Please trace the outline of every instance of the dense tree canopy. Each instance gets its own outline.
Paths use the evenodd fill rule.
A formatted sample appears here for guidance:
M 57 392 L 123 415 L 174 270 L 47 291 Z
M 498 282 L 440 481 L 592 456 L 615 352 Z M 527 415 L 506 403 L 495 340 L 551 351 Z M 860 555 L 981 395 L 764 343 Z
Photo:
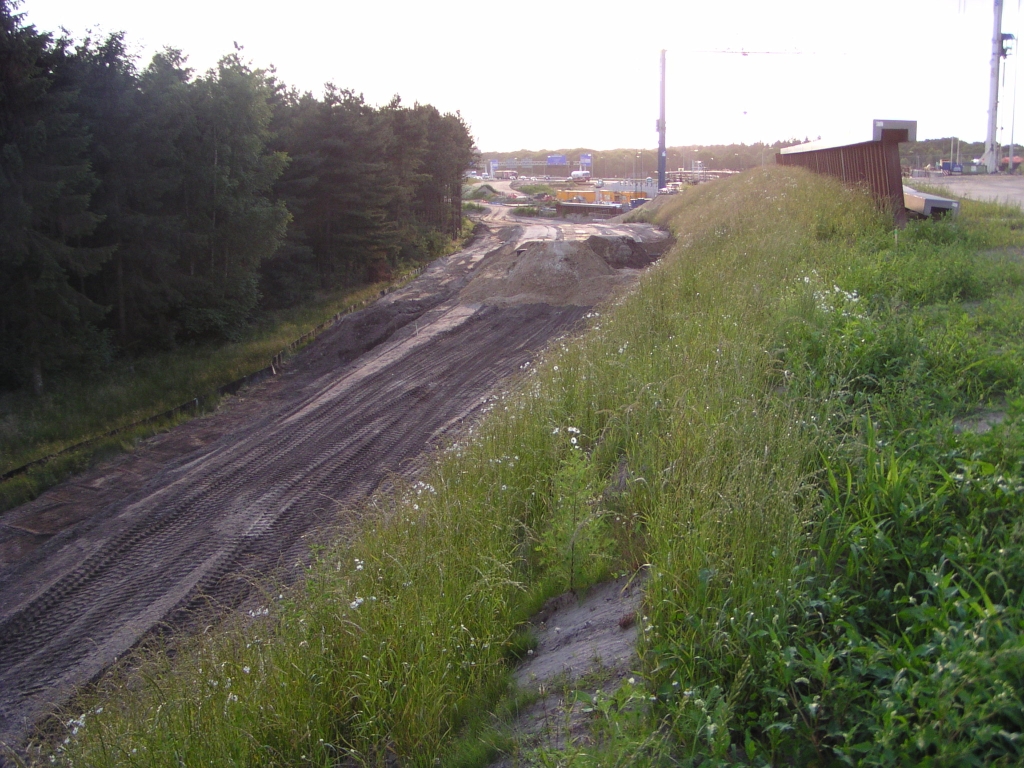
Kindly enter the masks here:
M 461 178 L 475 157 L 473 143 L 463 119 L 420 104 L 405 108 L 397 97 L 382 109 L 368 104 L 356 92 L 328 85 L 322 98 L 287 88 L 270 72 L 251 67 L 236 50 L 203 75 L 189 69 L 182 51 L 166 49 L 140 70 L 121 33 L 77 42 L 37 31 L 19 12 L 17 0 L 0 0 L 0 385 L 43 388 L 46 375 L 67 367 L 100 366 L 112 355 L 165 348 L 190 339 L 236 337 L 262 308 L 294 304 L 316 291 L 387 277 L 401 259 L 436 255 L 438 242 L 457 234 L 461 226 Z
M 76 103 L 71 58 L 67 45 L 18 22 L 5 0 L 0 0 L 0 357 L 17 361 L 22 374 L 29 377 L 37 391 L 42 389 L 44 361 L 53 369 L 103 346 L 93 324 L 102 318 L 104 310 L 83 291 L 85 278 L 99 270 L 111 252 L 82 244 L 101 218 L 88 207 L 98 180 L 87 159 L 88 134 L 75 112 Z

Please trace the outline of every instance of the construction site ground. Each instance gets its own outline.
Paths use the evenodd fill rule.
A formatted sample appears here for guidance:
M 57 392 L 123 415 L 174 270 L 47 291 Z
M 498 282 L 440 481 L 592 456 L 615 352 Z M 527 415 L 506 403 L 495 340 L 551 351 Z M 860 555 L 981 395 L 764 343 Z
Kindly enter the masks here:
M 537 355 L 554 337 L 571 332 L 590 308 L 628 288 L 667 245 L 667 236 L 648 225 L 510 219 L 505 208 L 492 207 L 480 218 L 477 234 L 465 250 L 431 264 L 419 278 L 362 311 L 347 316 L 286 364 L 278 375 L 228 400 L 216 412 L 146 441 L 135 450 L 44 493 L 39 499 L 0 516 L 0 742 L 18 744 L 45 714 L 66 701 L 156 627 L 183 626 L 199 607 L 226 609 L 240 604 L 254 578 L 294 573 L 308 556 L 310 539 L 326 530 L 343 535 L 354 530 L 354 509 L 390 475 L 414 475 L 426 452 L 476 416 L 495 386 Z
M 911 179 L 904 182 L 912 187 L 919 184 L 943 189 L 953 195 L 981 201 L 989 201 L 1024 207 L 1024 176 L 1012 175 L 979 175 L 967 174 L 959 176 L 937 176 L 925 179 Z

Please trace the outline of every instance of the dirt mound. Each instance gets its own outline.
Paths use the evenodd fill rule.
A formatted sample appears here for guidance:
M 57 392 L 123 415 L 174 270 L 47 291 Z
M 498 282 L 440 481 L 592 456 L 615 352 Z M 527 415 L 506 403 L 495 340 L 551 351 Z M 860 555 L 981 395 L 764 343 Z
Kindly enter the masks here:
M 616 269 L 628 268 L 633 269 L 640 269 L 647 266 L 653 261 L 648 248 L 634 238 L 623 236 L 614 237 L 600 236 L 590 236 L 586 241 L 586 245 L 603 259 L 610 266 Z
M 490 184 L 483 184 L 476 187 L 464 188 L 463 198 L 470 200 L 487 200 L 500 194 Z
M 592 306 L 608 299 L 638 279 L 636 270 L 654 261 L 642 244 L 629 238 L 592 236 L 585 241 L 528 242 L 518 248 L 506 247 L 491 254 L 478 271 L 477 275 L 460 294 L 460 301 L 466 303 L 513 304 L 542 303 L 557 306 Z

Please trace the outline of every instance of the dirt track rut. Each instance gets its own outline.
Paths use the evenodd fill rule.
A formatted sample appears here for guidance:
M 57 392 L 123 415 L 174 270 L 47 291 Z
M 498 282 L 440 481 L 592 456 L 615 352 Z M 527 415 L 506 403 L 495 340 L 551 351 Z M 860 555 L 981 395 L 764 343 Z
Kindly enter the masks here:
M 347 317 L 292 361 L 282 375 L 259 386 L 213 416 L 195 420 L 142 446 L 139 451 L 53 490 L 0 519 L 0 741 L 20 742 L 39 718 L 101 672 L 156 625 L 204 600 L 232 606 L 245 596 L 245 575 L 262 574 L 303 560 L 304 536 L 325 525 L 339 525 L 338 512 L 366 497 L 389 473 L 410 471 L 416 459 L 446 431 L 473 413 L 496 383 L 516 371 L 557 335 L 573 327 L 590 307 L 577 303 L 463 303 L 458 296 L 482 267 L 501 259 L 514 259 L 523 228 L 499 228 L 494 223 L 467 250 L 432 265 L 420 278 L 364 311 Z M 569 225 L 569 240 L 597 234 L 660 241 L 651 229 Z

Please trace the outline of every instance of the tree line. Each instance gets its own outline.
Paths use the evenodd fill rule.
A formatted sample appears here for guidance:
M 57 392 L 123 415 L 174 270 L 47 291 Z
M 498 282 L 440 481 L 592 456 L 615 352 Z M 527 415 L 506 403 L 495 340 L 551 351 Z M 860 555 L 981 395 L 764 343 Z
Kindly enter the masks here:
M 984 152 L 984 142 L 961 142 L 955 138 L 944 138 L 900 143 L 899 148 L 901 165 L 912 168 L 924 168 L 928 166 L 938 169 L 943 161 L 947 162 L 959 156 L 961 164 L 970 165 L 974 159 L 981 158 Z
M 530 170 L 523 167 L 522 174 L 530 176 L 560 173 L 564 175 L 577 168 L 577 160 L 581 154 L 590 153 L 593 160 L 592 172 L 595 178 L 643 178 L 657 176 L 657 148 L 622 148 L 610 150 L 596 150 L 588 148 L 564 148 L 555 150 L 520 150 L 516 152 L 485 152 L 481 154 L 480 171 L 487 159 L 528 159 L 540 162 Z M 743 170 L 775 162 L 775 155 L 781 148 L 797 144 L 809 139 L 792 139 L 771 143 L 675 146 L 666 148 L 666 170 L 691 169 L 693 161 L 701 161 L 705 168 L 712 170 Z M 565 155 L 569 165 L 546 168 L 543 163 L 549 155 Z
M 397 96 L 384 107 L 370 106 L 358 93 L 328 85 L 322 98 L 287 87 L 269 71 L 251 67 L 236 49 L 205 74 L 196 74 L 180 50 L 162 50 L 143 69 L 127 50 L 123 33 L 78 41 L 38 31 L 18 13 L 17 0 L 0 0 L 0 386 L 43 388 L 46 377 L 61 370 L 101 367 L 114 356 L 167 348 L 195 339 L 235 339 L 259 311 L 300 303 L 315 292 L 386 278 L 402 259 L 426 259 L 440 254 L 461 230 L 461 180 L 475 155 L 472 137 L 460 114 L 442 114 L 430 105 L 403 106 Z

